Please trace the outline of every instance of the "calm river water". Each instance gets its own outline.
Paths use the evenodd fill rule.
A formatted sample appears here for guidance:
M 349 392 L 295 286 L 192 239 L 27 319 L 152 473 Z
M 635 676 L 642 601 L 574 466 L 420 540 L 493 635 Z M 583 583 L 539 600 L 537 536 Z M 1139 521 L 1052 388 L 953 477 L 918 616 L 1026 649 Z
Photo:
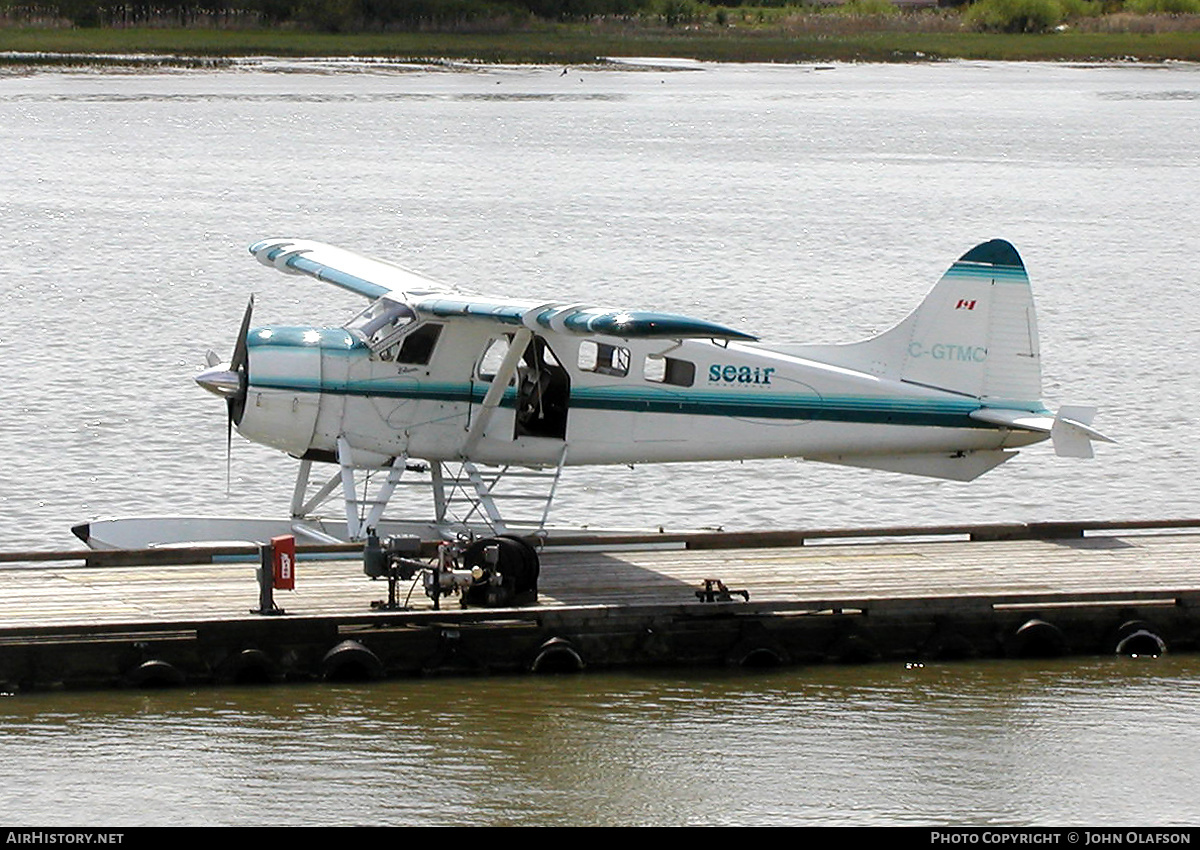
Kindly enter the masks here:
M 208 347 L 227 355 L 250 292 L 261 323 L 341 323 L 360 305 L 340 290 L 262 269 L 245 247 L 267 235 L 315 238 L 384 256 L 474 291 L 694 313 L 777 340 L 837 342 L 861 338 L 902 318 L 955 257 L 985 238 L 1006 237 L 1022 251 L 1038 299 L 1047 403 L 1097 403 L 1097 426 L 1120 441 L 1089 461 L 1058 459 L 1042 445 L 967 486 L 786 461 L 577 471 L 564 482 L 554 520 L 749 528 L 1019 520 L 1156 518 L 1196 515 L 1198 405 L 1196 275 L 1200 69 L 1190 65 L 1098 67 L 990 64 L 555 68 L 404 67 L 379 63 L 258 61 L 219 71 L 0 73 L 0 363 L 0 548 L 70 548 L 70 524 L 97 516 L 154 513 L 283 514 L 294 474 L 288 459 L 235 438 L 227 495 L 223 406 L 191 383 Z M 1185 658 L 821 669 L 782 672 L 399 682 L 371 688 L 323 687 L 149 694 L 25 695 L 0 699 L 1 813 L 36 824 L 327 823 L 668 824 L 1195 823 L 1200 772 L 1200 663 Z

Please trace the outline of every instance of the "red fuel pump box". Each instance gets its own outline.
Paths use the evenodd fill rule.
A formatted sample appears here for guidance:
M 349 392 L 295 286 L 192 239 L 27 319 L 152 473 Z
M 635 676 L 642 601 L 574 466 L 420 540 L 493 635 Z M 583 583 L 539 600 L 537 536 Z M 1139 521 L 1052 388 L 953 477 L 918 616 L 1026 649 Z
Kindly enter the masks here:
M 289 535 L 271 538 L 272 554 L 273 582 L 274 589 L 295 590 L 295 563 L 296 553 L 295 538 Z

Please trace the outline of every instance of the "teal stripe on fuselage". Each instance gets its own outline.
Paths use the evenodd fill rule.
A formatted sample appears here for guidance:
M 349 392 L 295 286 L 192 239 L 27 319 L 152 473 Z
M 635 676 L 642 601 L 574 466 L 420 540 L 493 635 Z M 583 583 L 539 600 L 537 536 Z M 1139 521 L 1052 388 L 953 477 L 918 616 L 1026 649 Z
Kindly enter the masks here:
M 877 397 L 790 395 L 749 395 L 709 393 L 593 393 L 572 391 L 571 408 L 739 418 L 809 421 L 831 421 L 974 428 L 983 423 L 969 418 L 969 413 L 981 406 L 975 401 L 946 401 Z
M 970 418 L 969 414 L 982 406 L 974 400 L 947 401 L 878 397 L 825 397 L 794 395 L 757 396 L 707 393 L 606 393 L 602 391 L 572 391 L 568 406 L 575 410 L 617 411 L 731 418 L 914 425 L 988 429 L 996 426 Z M 312 382 L 254 377 L 250 389 L 258 389 L 417 401 L 425 400 L 481 404 L 489 387 L 488 383 L 464 384 L 422 383 L 403 386 L 378 382 L 358 382 L 339 387 L 331 387 Z M 501 404 L 511 409 L 516 403 L 516 391 L 510 387 L 505 392 Z

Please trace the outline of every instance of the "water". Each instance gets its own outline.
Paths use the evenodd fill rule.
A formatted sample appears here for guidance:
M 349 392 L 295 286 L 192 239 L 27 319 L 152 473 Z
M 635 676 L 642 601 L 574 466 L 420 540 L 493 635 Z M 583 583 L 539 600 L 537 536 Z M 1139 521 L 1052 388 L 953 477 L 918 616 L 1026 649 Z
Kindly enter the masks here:
M 788 461 L 576 471 L 565 479 L 553 519 L 739 528 L 1194 516 L 1197 398 L 1194 236 L 1200 229 L 1193 131 L 1200 113 L 1200 70 L 1191 65 L 1094 67 L 960 63 L 919 66 L 700 66 L 694 69 L 424 68 L 265 62 L 222 71 L 13 73 L 0 75 L 0 358 L 7 375 L 0 387 L 0 547 L 70 548 L 69 524 L 97 516 L 151 513 L 284 513 L 294 471 L 289 459 L 234 438 L 231 493 L 226 493 L 224 409 L 190 382 L 208 347 L 228 355 L 249 292 L 260 323 L 342 323 L 359 305 L 354 297 L 318 282 L 270 273 L 245 253 L 250 241 L 274 235 L 315 238 L 387 257 L 477 292 L 690 312 L 782 341 L 856 340 L 900 320 L 956 256 L 982 239 L 1006 237 L 1022 250 L 1038 300 L 1047 402 L 1099 404 L 1098 427 L 1120 440 L 1090 462 L 1058 459 L 1043 445 L 970 484 L 941 483 Z M 377 687 L 23 696 L 2 701 L 3 757 L 11 772 L 0 810 L 28 822 L 415 823 L 1175 823 L 1194 820 L 1196 669 L 1188 657 L 1142 664 L 1120 661 L 799 671 L 775 674 L 396 682 Z M 269 803 L 274 777 L 289 790 Z
M 1061 662 L 822 668 L 749 674 L 708 672 L 596 675 L 527 679 L 418 680 L 366 686 L 252 688 L 139 694 L 33 695 L 0 702 L 1 746 L 8 777 L 0 796 L 8 821 L 67 824 L 528 825 L 1133 825 L 1193 824 L 1200 765 L 1189 753 L 1200 686 L 1188 661 L 1115 659 Z

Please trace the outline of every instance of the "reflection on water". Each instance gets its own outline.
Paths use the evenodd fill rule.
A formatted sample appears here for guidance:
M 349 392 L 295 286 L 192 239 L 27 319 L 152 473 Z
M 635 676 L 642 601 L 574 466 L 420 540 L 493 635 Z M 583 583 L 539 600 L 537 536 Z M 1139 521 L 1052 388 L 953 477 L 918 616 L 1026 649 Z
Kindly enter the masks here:
M 666 672 L 580 675 L 520 679 L 412 680 L 365 686 L 241 688 L 178 692 L 33 695 L 0 701 L 1 752 L 9 774 L 0 802 L 10 821 L 64 824 L 727 824 L 1161 824 L 1190 822 L 1200 766 L 1179 754 L 1195 748 L 1194 708 L 1200 686 L 1193 658 L 815 668 L 773 672 Z

